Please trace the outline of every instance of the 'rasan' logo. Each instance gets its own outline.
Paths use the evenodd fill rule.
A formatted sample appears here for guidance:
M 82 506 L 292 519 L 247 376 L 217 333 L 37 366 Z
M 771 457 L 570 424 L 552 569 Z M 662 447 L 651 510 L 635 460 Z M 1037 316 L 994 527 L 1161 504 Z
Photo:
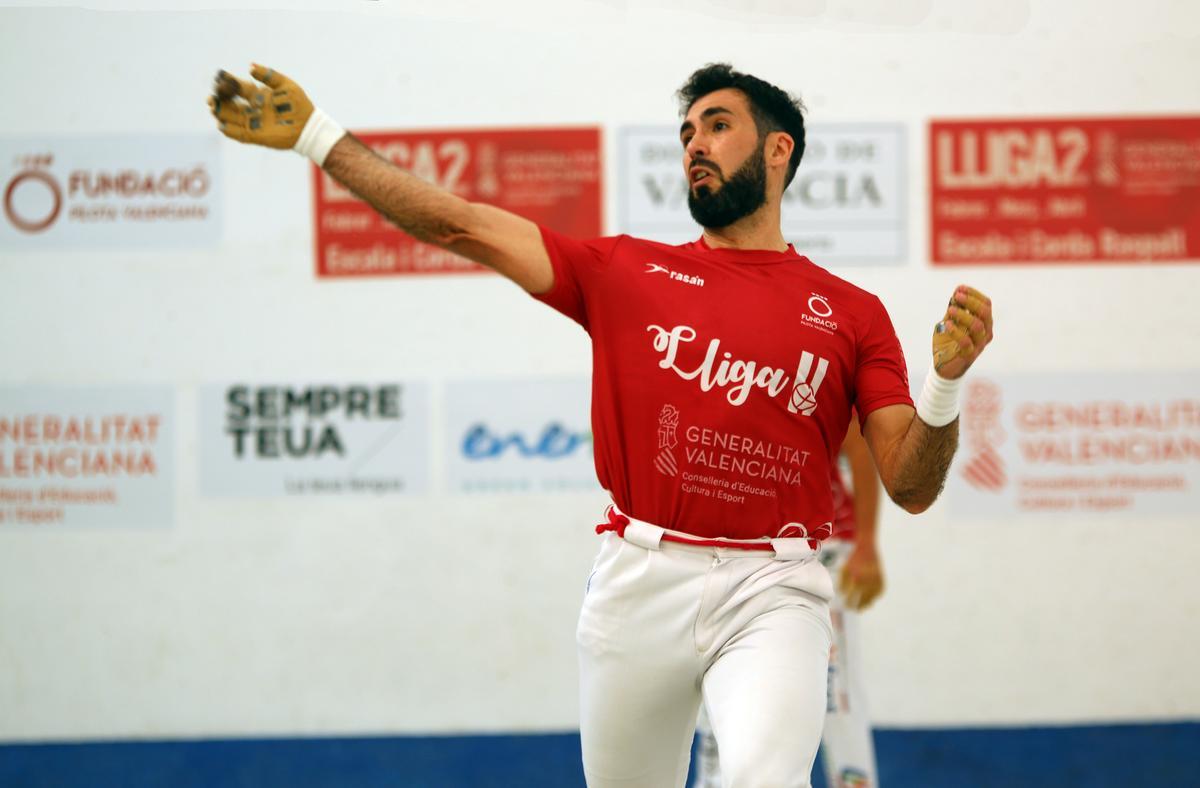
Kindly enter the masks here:
M 685 284 L 699 287 L 703 287 L 705 283 L 703 277 L 678 273 L 660 264 L 651 262 L 646 262 L 647 267 L 645 273 L 666 273 L 670 279 Z
M 754 388 L 765 389 L 770 397 L 774 397 L 790 389 L 788 411 L 806 416 L 811 416 L 817 406 L 817 393 L 827 373 L 829 361 L 806 351 L 802 352 L 794 379 L 786 375 L 784 369 L 778 369 L 749 360 L 734 359 L 731 352 L 721 351 L 719 338 L 710 340 L 703 362 L 693 370 L 684 369 L 676 364 L 680 344 L 694 342 L 698 333 L 691 326 L 681 325 L 669 329 L 656 325 L 648 325 L 647 330 L 654 333 L 653 342 L 654 350 L 664 355 L 658 362 L 659 368 L 672 370 L 685 380 L 697 380 L 702 390 L 706 392 L 716 388 L 727 388 L 726 399 L 731 405 L 740 406 L 745 403 Z
M 838 330 L 838 322 L 828 319 L 833 315 L 833 310 L 826 298 L 820 294 L 812 293 L 807 303 L 808 312 L 801 312 L 801 319 L 803 325 L 819 329 L 827 333 L 832 333 Z

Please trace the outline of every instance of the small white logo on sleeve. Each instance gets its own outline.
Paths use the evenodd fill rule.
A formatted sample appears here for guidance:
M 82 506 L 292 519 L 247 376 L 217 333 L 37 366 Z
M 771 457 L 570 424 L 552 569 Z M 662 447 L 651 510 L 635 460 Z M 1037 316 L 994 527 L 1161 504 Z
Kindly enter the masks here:
M 666 273 L 671 280 L 698 287 L 703 287 L 705 282 L 702 277 L 680 273 L 660 264 L 652 262 L 646 262 L 647 268 L 644 273 Z
M 812 327 L 830 334 L 838 330 L 838 322 L 828 319 L 834 312 L 826 297 L 813 292 L 807 302 L 808 312 L 802 312 L 801 317 L 804 326 Z

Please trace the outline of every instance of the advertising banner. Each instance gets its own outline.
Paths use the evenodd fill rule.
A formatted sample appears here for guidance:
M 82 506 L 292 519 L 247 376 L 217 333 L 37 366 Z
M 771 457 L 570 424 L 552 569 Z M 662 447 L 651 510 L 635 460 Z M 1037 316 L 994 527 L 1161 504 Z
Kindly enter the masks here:
M 437 185 L 469 201 L 491 204 L 573 237 L 588 238 L 602 234 L 600 129 L 596 128 L 547 128 L 519 130 L 396 131 L 355 134 L 376 152 L 417 177 Z M 314 165 L 315 233 L 317 272 L 320 277 L 481 272 L 488 269 L 442 249 L 418 242 L 399 230 Z
M 905 132 L 900 124 L 815 124 L 807 129 L 806 150 L 796 176 L 784 194 L 781 223 L 786 239 L 817 264 L 900 264 L 906 259 L 907 185 Z M 682 243 L 695 240 L 701 232 L 686 206 L 688 190 L 678 129 L 667 126 L 623 128 L 619 136 L 618 231 L 664 243 Z
M 419 493 L 427 490 L 429 475 L 429 396 L 425 384 L 346 382 L 330 383 L 276 382 L 208 385 L 201 388 L 199 421 L 200 491 L 207 496 L 271 497 L 276 496 Z
M 220 135 L 97 136 L 26 138 L 0 138 L 0 186 L 3 190 L 3 218 L 0 222 L 0 250 L 30 250 L 71 247 L 101 248 L 190 248 L 215 245 L 220 239 L 222 224 L 218 171 Z
M 936 121 L 930 127 L 931 258 L 935 264 L 1130 262 L 1168 261 L 1200 258 L 1200 116 L 1142 118 Z
M 7 386 L 0 388 L 0 528 L 25 526 L 138 527 L 169 527 L 174 518 L 175 439 L 174 390 L 168 387 L 94 387 Z
M 1200 376 L 1199 370 L 1174 373 L 1085 373 L 967 378 L 963 391 L 959 449 L 946 486 L 947 499 L 956 516 L 996 517 L 1032 513 L 1077 513 L 1089 516 L 1110 512 L 1141 515 L 1195 516 L 1200 510 Z
M 590 425 L 590 382 L 588 378 L 561 380 L 469 381 L 448 383 L 446 409 L 450 489 L 455 492 L 544 492 L 600 489 L 594 468 L 592 435 Z

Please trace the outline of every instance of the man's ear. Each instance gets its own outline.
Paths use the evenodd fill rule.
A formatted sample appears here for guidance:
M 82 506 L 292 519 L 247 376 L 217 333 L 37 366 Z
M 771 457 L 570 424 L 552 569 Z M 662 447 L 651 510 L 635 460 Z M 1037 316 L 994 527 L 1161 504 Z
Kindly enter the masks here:
M 788 166 L 795 144 L 794 140 L 790 134 L 782 131 L 768 133 L 765 149 L 765 158 L 768 166 Z

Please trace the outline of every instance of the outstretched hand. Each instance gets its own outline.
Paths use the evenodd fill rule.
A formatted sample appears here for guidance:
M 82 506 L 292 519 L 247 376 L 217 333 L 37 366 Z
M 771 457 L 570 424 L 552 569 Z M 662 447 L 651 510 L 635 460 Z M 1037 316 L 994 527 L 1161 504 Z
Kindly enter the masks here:
M 218 122 L 219 131 L 233 140 L 280 149 L 293 149 L 313 111 L 313 104 L 297 84 L 282 74 L 264 66 L 253 64 L 250 73 L 257 82 L 240 79 L 221 69 L 215 78 L 212 96 L 208 97 L 208 106 Z
M 945 314 L 941 321 L 935 325 L 932 342 L 934 368 L 939 376 L 945 379 L 960 378 L 980 355 L 993 338 L 992 305 L 990 299 L 978 291 L 965 285 L 960 285 L 952 296 Z

